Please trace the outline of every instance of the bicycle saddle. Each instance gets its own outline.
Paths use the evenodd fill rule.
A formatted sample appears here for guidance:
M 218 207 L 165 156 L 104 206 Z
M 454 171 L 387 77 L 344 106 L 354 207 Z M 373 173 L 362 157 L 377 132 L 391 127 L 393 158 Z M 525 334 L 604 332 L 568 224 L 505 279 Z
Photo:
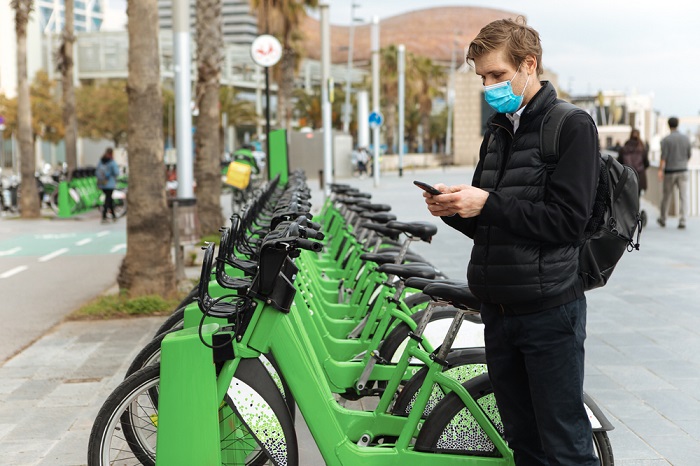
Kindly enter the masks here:
M 401 232 L 380 224 L 366 222 L 361 225 L 364 228 L 369 229 L 375 231 L 381 235 L 390 239 L 396 241 L 398 240 Z
M 364 208 L 366 210 L 374 212 L 387 212 L 391 210 L 391 206 L 387 204 L 375 204 L 365 201 L 364 201 L 357 204 L 357 206 Z
M 395 275 L 403 279 L 414 277 L 418 277 L 422 278 L 431 279 L 435 277 L 435 269 L 431 266 L 427 264 L 419 264 L 413 263 L 411 264 L 382 264 L 377 270 L 384 273 Z
M 467 286 L 465 280 L 443 279 L 426 279 L 417 277 L 406 279 L 406 286 L 408 287 L 422 290 L 428 285 L 436 283 L 440 283 L 452 285 L 457 286 Z
M 387 225 L 387 227 L 403 232 L 411 236 L 418 237 L 423 241 L 430 243 L 433 237 L 437 232 L 437 226 L 431 223 L 419 221 L 408 223 L 394 221 L 390 221 Z
M 377 223 L 384 224 L 397 218 L 395 215 L 385 212 L 364 212 L 359 215 L 363 218 L 370 220 Z
M 481 302 L 473 295 L 466 284 L 457 285 L 453 285 L 445 283 L 434 283 L 428 285 L 424 288 L 423 292 L 435 300 L 439 300 L 446 301 L 461 309 L 479 310 L 481 306 Z
M 360 259 L 364 261 L 369 261 L 374 262 L 378 264 L 387 264 L 394 263 L 396 259 L 396 255 L 387 254 L 365 253 L 360 255 Z

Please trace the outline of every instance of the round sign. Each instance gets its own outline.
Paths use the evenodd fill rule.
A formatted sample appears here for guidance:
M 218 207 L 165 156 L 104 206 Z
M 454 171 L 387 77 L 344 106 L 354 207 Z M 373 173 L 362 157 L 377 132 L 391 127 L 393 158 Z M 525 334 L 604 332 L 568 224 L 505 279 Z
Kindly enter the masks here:
M 270 67 L 276 64 L 280 59 L 282 55 L 282 47 L 279 41 L 274 36 L 265 34 L 267 35 L 259 35 L 251 44 L 251 56 L 255 63 L 264 67 Z
M 382 126 L 384 119 L 382 113 L 378 111 L 375 111 L 369 114 L 369 126 L 373 129 L 377 128 Z

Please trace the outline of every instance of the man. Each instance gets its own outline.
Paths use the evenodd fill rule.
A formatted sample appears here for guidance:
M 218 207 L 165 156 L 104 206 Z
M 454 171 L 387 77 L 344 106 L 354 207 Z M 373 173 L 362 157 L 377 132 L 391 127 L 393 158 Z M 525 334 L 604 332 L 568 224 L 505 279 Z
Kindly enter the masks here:
M 658 174 L 659 181 L 663 181 L 663 192 L 659 218 L 656 223 L 665 228 L 668 205 L 673 194 L 674 187 L 678 187 L 680 206 L 679 213 L 680 217 L 678 227 L 683 230 L 686 226 L 687 196 L 688 172 L 687 174 L 688 161 L 691 155 L 691 146 L 688 137 L 678 132 L 679 119 L 675 117 L 670 117 L 667 122 L 672 133 L 661 140 L 661 159 Z
M 586 302 L 578 272 L 578 245 L 592 210 L 599 172 L 598 137 L 594 122 L 583 112 L 573 114 L 565 121 L 560 137 L 559 160 L 550 175 L 540 154 L 539 133 L 544 114 L 556 103 L 556 89 L 548 82 L 537 79 L 542 73 L 542 50 L 538 33 L 520 17 L 515 20 L 497 20 L 485 26 L 470 45 L 466 58 L 483 80 L 485 99 L 496 112 L 490 119 L 480 150 L 480 158 L 471 185 L 446 186 L 441 184 L 434 186 L 445 194 L 424 194 L 430 212 L 475 241 L 467 273 L 470 289 L 481 301 L 488 368 L 509 446 L 513 449 L 517 466 L 542 465 L 590 466 L 600 464 L 593 452 L 591 426 L 583 405 L 584 348 L 586 313 Z
M 113 158 L 113 150 L 110 146 L 105 151 L 96 168 L 97 187 L 103 191 L 105 195 L 105 199 L 102 212 L 102 223 L 107 223 L 107 217 L 108 211 L 111 215 L 112 221 L 116 222 L 117 218 L 114 210 L 113 199 L 113 192 L 116 188 L 117 178 L 120 172 L 118 165 Z

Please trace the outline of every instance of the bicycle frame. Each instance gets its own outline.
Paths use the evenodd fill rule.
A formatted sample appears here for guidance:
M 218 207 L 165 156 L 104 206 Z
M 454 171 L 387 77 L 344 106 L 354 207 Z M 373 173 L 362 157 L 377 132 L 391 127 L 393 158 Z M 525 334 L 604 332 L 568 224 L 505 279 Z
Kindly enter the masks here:
M 157 461 L 157 466 L 180 464 L 221 464 L 219 436 L 218 408 L 228 393 L 237 370 L 243 360 L 258 357 L 260 353 L 269 352 L 273 354 L 327 464 L 339 466 L 361 464 L 368 466 L 402 463 L 407 466 L 425 465 L 432 453 L 415 452 L 410 446 L 410 441 L 424 423 L 421 417 L 435 382 L 447 392 L 456 392 L 503 457 L 469 457 L 470 464 L 477 466 L 496 465 L 514 465 L 512 454 L 486 415 L 462 385 L 441 373 L 443 366 L 431 359 L 430 354 L 418 348 L 418 341 L 411 340 L 392 376 L 376 410 L 372 412 L 351 411 L 338 405 L 326 380 L 321 362 L 317 359 L 297 313 L 280 312 L 267 302 L 258 301 L 245 333 L 231 341 L 231 359 L 224 362 L 217 378 L 211 360 L 211 350 L 200 344 L 196 328 L 170 334 L 163 342 L 162 348 Z M 419 359 L 430 368 L 411 412 L 408 418 L 385 413 L 411 357 Z M 379 435 L 398 436 L 395 446 L 361 446 L 357 444 L 366 435 L 371 439 Z M 440 463 L 447 466 L 465 464 L 465 455 L 440 454 Z M 202 337 L 211 344 L 220 328 L 213 323 L 201 329 Z M 260 443 L 266 441 L 253 421 L 242 417 Z M 199 368 L 190 372 L 190 366 Z

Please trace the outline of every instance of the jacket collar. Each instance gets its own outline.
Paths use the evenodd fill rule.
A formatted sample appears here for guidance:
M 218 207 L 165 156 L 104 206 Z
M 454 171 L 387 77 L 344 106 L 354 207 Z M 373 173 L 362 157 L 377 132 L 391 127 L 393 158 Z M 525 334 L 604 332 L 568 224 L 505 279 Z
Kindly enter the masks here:
M 525 125 L 535 117 L 543 113 L 557 101 L 557 94 L 553 85 L 548 81 L 541 81 L 542 86 L 539 90 L 528 103 L 521 117 L 520 125 Z M 513 128 L 512 122 L 502 113 L 495 113 L 490 119 L 488 123 L 489 127 L 493 130 L 492 124 L 509 128 Z

